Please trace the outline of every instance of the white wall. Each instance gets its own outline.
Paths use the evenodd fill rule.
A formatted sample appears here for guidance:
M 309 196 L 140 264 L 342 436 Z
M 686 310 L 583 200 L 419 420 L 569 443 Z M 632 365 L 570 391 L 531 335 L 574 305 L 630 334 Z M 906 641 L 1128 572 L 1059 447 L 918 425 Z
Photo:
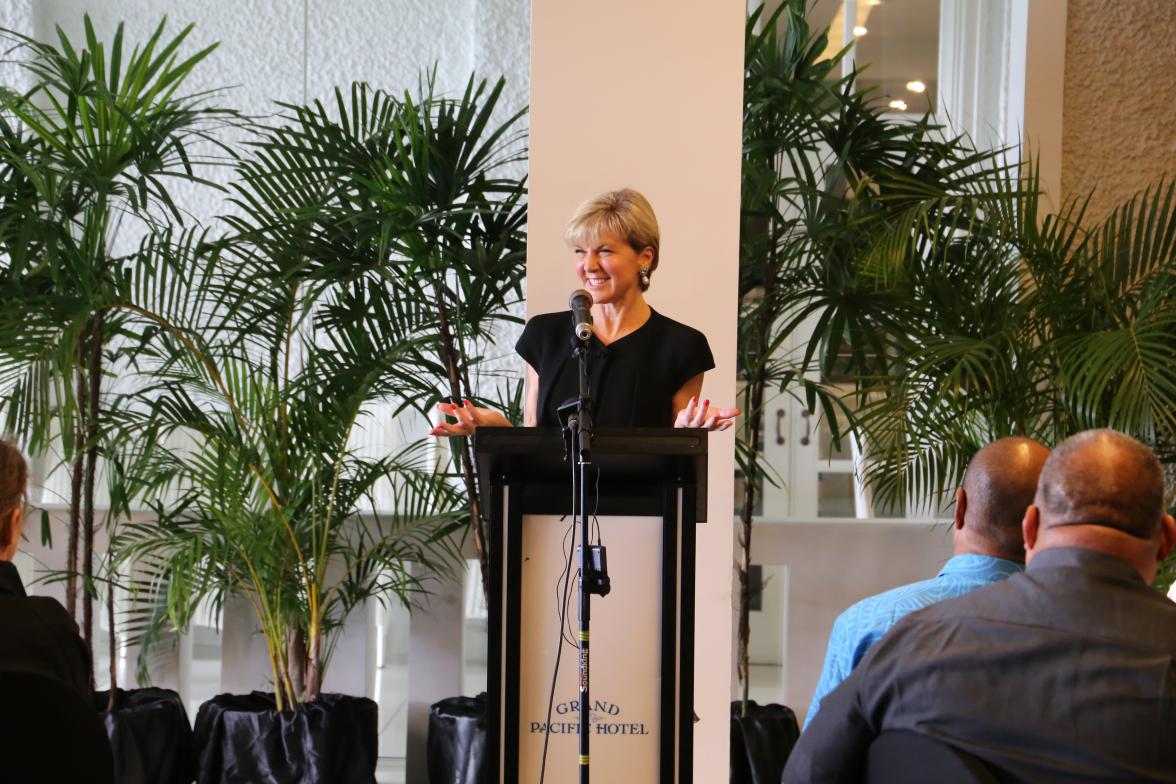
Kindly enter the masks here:
M 758 523 L 754 532 L 754 557 L 756 564 L 788 566 L 787 614 L 773 617 L 766 613 L 752 619 L 752 635 L 757 663 L 775 663 L 770 657 L 771 646 L 783 638 L 787 647 L 780 658 L 785 664 L 781 696 L 802 721 L 817 685 L 834 619 L 850 605 L 870 595 L 904 584 L 933 577 L 953 552 L 949 526 L 941 523 L 833 523 L 815 522 Z
M 735 347 L 744 6 L 731 0 L 598 0 L 592 3 L 532 0 L 532 97 L 530 245 L 528 258 L 529 314 L 560 310 L 577 283 L 561 230 L 579 202 L 603 190 L 631 185 L 651 200 L 662 228 L 662 260 L 647 298 L 657 310 L 705 331 L 719 366 L 707 376 L 705 394 L 717 403 L 733 404 L 735 396 Z M 721 782 L 728 777 L 729 702 L 731 697 L 731 586 L 733 562 L 733 431 L 710 435 L 709 521 L 698 529 L 696 684 L 695 781 Z

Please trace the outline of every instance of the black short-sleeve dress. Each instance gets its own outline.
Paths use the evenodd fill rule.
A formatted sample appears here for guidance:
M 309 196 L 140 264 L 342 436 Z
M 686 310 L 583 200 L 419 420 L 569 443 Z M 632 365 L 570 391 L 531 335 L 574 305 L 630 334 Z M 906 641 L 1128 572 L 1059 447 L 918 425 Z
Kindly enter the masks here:
M 594 415 L 595 425 L 605 427 L 668 427 L 673 426 L 672 397 L 690 378 L 714 368 L 714 360 L 706 338 L 700 331 L 668 318 L 651 309 L 650 317 L 640 328 L 606 346 L 594 336 L 589 341 L 589 386 L 595 402 Z M 537 424 L 541 426 L 559 425 L 557 411 L 562 404 L 578 396 L 578 362 L 574 355 L 573 317 L 571 311 L 534 316 L 526 325 L 515 350 L 539 375 Z

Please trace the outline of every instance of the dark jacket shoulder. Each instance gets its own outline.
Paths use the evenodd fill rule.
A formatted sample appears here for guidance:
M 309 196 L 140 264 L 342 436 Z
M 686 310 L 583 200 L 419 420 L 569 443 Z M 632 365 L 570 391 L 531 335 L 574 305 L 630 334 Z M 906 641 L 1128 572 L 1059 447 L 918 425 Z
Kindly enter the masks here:
M 58 601 L 50 597 L 27 595 L 14 564 L 0 560 L 0 627 L 5 631 L 0 637 L 0 669 L 7 669 L 42 673 L 66 682 L 88 699 L 91 693 L 88 657 L 76 623 Z

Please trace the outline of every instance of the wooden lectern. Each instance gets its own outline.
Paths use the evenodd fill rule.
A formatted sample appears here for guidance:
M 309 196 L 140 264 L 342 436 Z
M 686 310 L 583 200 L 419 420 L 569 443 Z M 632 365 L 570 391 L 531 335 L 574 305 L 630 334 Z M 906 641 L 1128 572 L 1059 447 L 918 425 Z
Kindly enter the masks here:
M 691 429 L 598 429 L 591 444 L 597 482 L 588 488 L 602 544 L 607 546 L 611 593 L 592 598 L 591 709 L 591 776 L 594 781 L 687 784 L 692 781 L 693 723 L 695 524 L 705 519 L 707 475 L 707 431 Z M 563 431 L 557 428 L 478 428 L 474 441 L 481 484 L 489 511 L 490 586 L 488 644 L 488 770 L 498 784 L 537 784 L 545 737 L 547 741 L 545 784 L 576 782 L 578 729 L 576 626 L 576 538 L 569 539 L 574 473 Z M 553 690 L 553 673 L 558 655 L 560 676 Z M 560 605 L 567 607 L 562 631 Z

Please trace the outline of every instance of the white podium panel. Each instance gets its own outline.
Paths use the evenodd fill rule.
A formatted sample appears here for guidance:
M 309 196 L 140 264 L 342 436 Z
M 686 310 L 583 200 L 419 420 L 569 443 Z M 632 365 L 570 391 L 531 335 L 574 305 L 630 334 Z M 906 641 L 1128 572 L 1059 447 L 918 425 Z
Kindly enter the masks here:
M 663 519 L 659 517 L 599 517 L 601 541 L 607 548 L 611 593 L 591 598 L 590 682 L 591 710 L 590 761 L 592 779 L 604 782 L 657 782 L 660 774 L 661 655 Z M 563 646 L 551 709 L 545 783 L 572 784 L 578 780 L 578 687 L 579 665 L 576 643 L 579 593 L 576 579 L 578 534 L 573 543 L 570 520 L 548 515 L 523 516 L 519 626 L 519 782 L 539 782 L 552 679 L 559 647 Z M 563 634 L 560 625 L 563 579 L 572 547 Z
M 586 751 L 591 781 L 687 784 L 693 781 L 694 609 L 695 530 L 700 510 L 706 509 L 706 431 L 663 428 L 598 431 L 593 439 L 594 499 L 588 503 L 607 553 L 610 594 L 591 597 L 588 735 L 580 737 L 580 593 L 577 579 L 579 534 L 565 517 L 572 489 L 565 443 L 559 430 L 540 428 L 480 428 L 474 439 L 482 485 L 490 489 L 487 739 L 490 775 L 497 784 L 538 783 L 545 739 L 548 743 L 544 782 L 579 782 L 582 771 L 579 754 Z M 559 673 L 552 698 L 553 673 L 559 657 Z M 561 637 L 560 619 L 563 606 L 565 636 Z M 565 592 L 560 582 L 566 571 L 569 581 Z

